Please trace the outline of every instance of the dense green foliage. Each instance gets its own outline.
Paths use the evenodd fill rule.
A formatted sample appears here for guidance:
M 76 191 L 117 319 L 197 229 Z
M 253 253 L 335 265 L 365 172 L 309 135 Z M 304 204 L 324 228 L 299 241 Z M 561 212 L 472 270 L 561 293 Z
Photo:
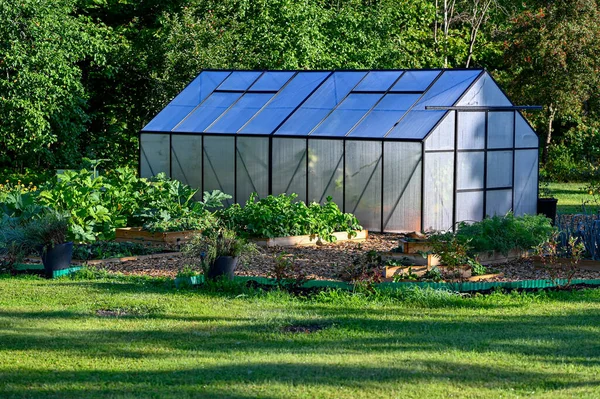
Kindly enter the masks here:
M 264 292 L 220 285 L 191 290 L 173 290 L 172 282 L 136 277 L 106 276 L 102 278 L 46 280 L 28 277 L 0 277 L 0 306 L 2 382 L 0 396 L 8 398 L 106 398 L 110 397 L 211 398 L 386 398 L 390 397 L 423 398 L 469 397 L 486 398 L 538 396 L 544 398 L 597 397 L 600 353 L 600 290 L 581 290 L 569 292 L 522 293 L 463 296 L 446 291 L 410 289 L 392 293 L 379 292 L 355 294 L 333 291 L 302 299 L 282 292 Z
M 459 224 L 456 236 L 459 241 L 468 243 L 471 252 L 476 253 L 490 251 L 496 251 L 505 255 L 512 249 L 525 250 L 530 250 L 538 246 L 549 239 L 554 229 L 551 225 L 550 220 L 542 215 L 531 216 L 527 215 L 516 217 L 511 213 L 504 216 L 496 216 L 482 220 L 482 221 L 470 224 L 464 222 Z
M 315 235 L 326 241 L 335 241 L 334 232 L 347 232 L 351 236 L 356 234 L 356 230 L 363 229 L 354 215 L 342 212 L 329 196 L 325 204 L 312 203 L 307 205 L 302 201 L 296 201 L 297 195 L 293 194 L 289 195 L 283 194 L 276 196 L 271 195 L 260 200 L 254 192 L 243 207 L 238 204 L 234 204 L 220 213 L 225 222 L 245 237 L 266 238 L 305 235 Z
M 114 238 L 116 227 L 143 227 L 149 231 L 201 230 L 206 227 L 214 225 L 217 221 L 211 210 L 222 205 L 222 201 L 231 197 L 217 191 L 204 193 L 204 201 L 197 201 L 192 198 L 198 191 L 178 181 L 169 179 L 162 174 L 150 179 L 138 178 L 134 169 L 126 167 L 110 171 L 103 175 L 84 169 L 73 171 L 69 170 L 46 183 L 38 190 L 30 190 L 26 187 L 10 186 L 10 190 L 0 190 L 0 205 L 4 218 L 29 218 L 38 214 L 41 208 L 50 208 L 69 215 L 69 237 L 76 242 L 93 242 L 97 240 L 106 240 Z
M 554 178 L 579 178 L 598 162 L 598 145 L 580 145 L 599 141 L 600 97 L 598 93 L 599 47 L 598 0 L 527 1 L 462 0 L 445 2 L 430 0 L 312 0 L 306 1 L 188 0 L 131 2 L 100 0 L 7 0 L 0 7 L 0 142 L 4 150 L 0 156 L 0 166 L 5 172 L 77 167 L 82 157 L 109 159 L 111 168 L 137 163 L 137 131 L 203 68 L 254 68 L 258 69 L 359 68 L 486 67 L 509 92 L 516 104 L 543 104 L 545 112 L 528 116 L 540 134 L 558 145 L 550 147 L 547 168 Z

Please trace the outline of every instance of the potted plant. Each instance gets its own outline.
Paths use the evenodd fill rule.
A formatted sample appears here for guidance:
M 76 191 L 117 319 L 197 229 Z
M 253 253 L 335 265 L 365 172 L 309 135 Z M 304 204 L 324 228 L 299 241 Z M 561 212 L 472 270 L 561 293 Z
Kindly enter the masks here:
M 207 280 L 214 280 L 223 276 L 230 280 L 234 279 L 234 273 L 239 262 L 250 255 L 257 252 L 256 245 L 238 237 L 235 231 L 221 227 L 215 229 L 207 230 L 200 234 L 195 235 L 185 247 L 184 252 L 188 255 L 193 257 L 200 258 L 201 263 L 204 274 Z
M 3 238 L 9 244 L 6 248 L 19 260 L 26 255 L 37 252 L 40 254 L 44 267 L 45 273 L 47 277 L 52 277 L 54 271 L 70 268 L 73 250 L 73 241 L 67 241 L 68 227 L 68 220 L 64 215 L 52 210 L 46 210 L 37 217 L 26 220 L 22 220 L 18 223 L 7 224 L 3 229 Z
M 539 196 L 537 202 L 537 214 L 542 214 L 551 220 L 552 224 L 554 224 L 556 219 L 557 213 L 557 206 L 558 198 L 553 197 L 552 193 L 550 189 L 549 182 L 545 176 L 546 175 L 540 174 Z

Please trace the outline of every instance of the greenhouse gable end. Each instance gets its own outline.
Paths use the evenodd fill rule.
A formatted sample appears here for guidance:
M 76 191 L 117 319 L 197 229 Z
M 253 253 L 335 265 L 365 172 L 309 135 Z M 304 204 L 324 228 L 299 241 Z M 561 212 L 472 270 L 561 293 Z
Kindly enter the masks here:
M 363 226 L 369 230 L 390 232 L 448 230 L 461 221 L 477 221 L 488 215 L 504 214 L 512 209 L 516 215 L 536 213 L 538 188 L 538 138 L 528 123 L 484 69 L 447 70 L 316 71 L 203 71 L 140 132 L 140 176 L 147 177 L 163 172 L 202 191 L 218 189 L 233 196 L 233 201 L 244 203 L 253 191 L 262 197 L 269 194 L 296 193 L 301 200 L 324 202 L 329 195 L 346 211 L 356 214 Z

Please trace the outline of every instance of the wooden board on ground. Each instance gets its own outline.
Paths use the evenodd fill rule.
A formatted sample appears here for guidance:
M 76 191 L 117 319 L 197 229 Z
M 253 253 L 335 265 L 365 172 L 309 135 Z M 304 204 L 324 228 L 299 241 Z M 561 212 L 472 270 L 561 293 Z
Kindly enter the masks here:
M 417 254 L 421 251 L 422 252 L 427 252 L 432 250 L 431 246 L 427 240 L 411 240 L 399 239 L 399 248 L 403 254 Z
M 152 232 L 146 231 L 139 227 L 128 227 L 126 228 L 117 228 L 115 231 L 115 241 L 120 242 L 139 242 L 153 244 L 167 244 L 176 245 L 185 243 L 190 240 L 193 235 L 201 232 L 199 231 L 188 231 L 166 232 Z
M 301 236 L 296 236 L 282 237 L 259 239 L 252 239 L 257 245 L 267 247 L 273 247 L 277 246 L 286 247 L 310 245 L 318 245 L 325 244 L 328 242 L 322 241 L 318 236 L 305 235 Z M 368 230 L 362 230 L 357 232 L 356 236 L 349 238 L 347 232 L 336 232 L 332 234 L 338 239 L 334 242 L 345 242 L 349 241 L 358 242 L 365 241 L 368 237 Z
M 476 276 L 472 276 L 467 280 L 470 281 L 475 282 L 480 281 L 487 280 L 495 278 L 500 278 L 504 276 L 504 273 L 496 273 L 494 274 L 488 274 Z
M 410 267 L 410 272 L 414 274 L 418 277 L 423 276 L 432 267 L 424 266 L 386 266 L 384 270 L 384 278 L 391 278 L 395 276 L 395 275 L 408 274 Z M 453 268 L 446 266 L 436 266 L 442 273 L 446 274 L 455 271 L 463 278 L 470 278 L 472 275 L 472 271 L 470 266 L 460 266 Z

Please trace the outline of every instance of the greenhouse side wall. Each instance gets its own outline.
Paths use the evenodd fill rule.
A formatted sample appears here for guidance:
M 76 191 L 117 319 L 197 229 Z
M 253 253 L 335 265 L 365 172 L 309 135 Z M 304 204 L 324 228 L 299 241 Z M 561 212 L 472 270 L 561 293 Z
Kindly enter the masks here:
M 140 138 L 140 172 L 142 177 L 150 177 L 162 172 L 202 191 L 220 190 L 235 197 L 227 204 L 235 202 L 244 204 L 252 192 L 257 192 L 261 198 L 269 194 L 296 193 L 299 199 L 324 203 L 330 195 L 344 212 L 355 213 L 364 228 L 374 231 L 401 232 L 422 230 L 422 186 L 423 169 L 422 154 L 422 143 L 393 141 L 330 139 L 306 139 L 256 136 L 169 134 L 141 133 Z

